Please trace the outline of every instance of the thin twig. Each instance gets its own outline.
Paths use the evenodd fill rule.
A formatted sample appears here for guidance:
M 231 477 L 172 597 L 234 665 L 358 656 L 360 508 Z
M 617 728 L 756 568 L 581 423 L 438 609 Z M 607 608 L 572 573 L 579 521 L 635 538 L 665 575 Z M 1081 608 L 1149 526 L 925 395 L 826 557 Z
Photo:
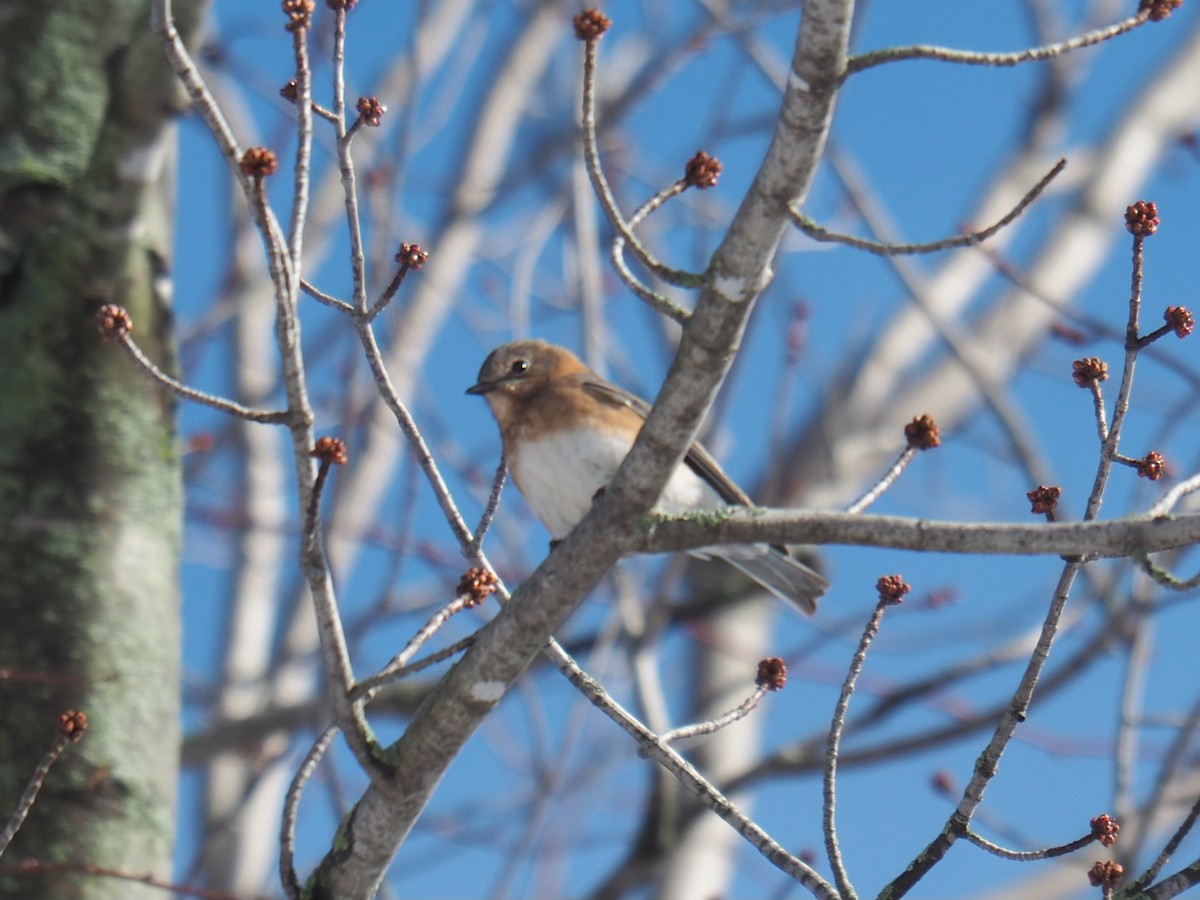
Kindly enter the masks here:
M 312 76 L 307 47 L 309 27 L 299 27 L 293 30 L 293 50 L 296 63 L 297 108 L 297 142 L 293 176 L 294 180 L 292 214 L 289 229 L 289 251 L 293 270 L 298 276 L 301 271 L 303 244 L 303 233 L 308 210 L 311 174 L 311 159 L 313 128 L 312 91 Z
M 846 512 L 854 514 L 862 512 L 876 501 L 897 479 L 915 455 L 917 449 L 909 444 L 904 450 L 890 469 L 883 475 L 879 481 L 857 500 L 847 507 Z
M 258 206 L 253 201 L 257 181 L 261 187 L 261 180 L 255 179 L 243 172 L 240 165 L 241 151 L 229 125 L 200 74 L 174 24 L 170 0 L 153 0 L 151 7 L 152 27 L 160 37 L 168 58 L 187 92 L 192 105 L 206 125 L 213 137 L 232 175 L 238 182 L 255 211 L 256 223 L 268 244 L 280 238 L 279 225 L 267 205 Z M 289 260 L 286 282 L 290 283 L 292 279 Z M 277 287 L 284 282 L 276 281 Z
M 325 293 L 306 280 L 301 279 L 300 286 L 302 291 L 326 306 L 340 311 L 350 315 L 354 315 L 355 311 L 354 307 L 344 301 Z
M 421 432 L 407 407 L 400 398 L 388 372 L 371 325 L 356 318 L 356 331 L 363 347 L 364 355 L 381 398 L 396 419 L 398 425 L 408 441 L 414 457 L 432 488 L 436 499 L 460 546 L 472 560 L 490 571 L 494 571 L 481 552 L 470 553 L 470 547 L 474 536 L 464 520 Z
M 394 679 L 401 671 L 406 669 L 410 660 L 445 624 L 454 615 L 477 604 L 477 600 L 468 592 L 464 592 L 436 611 L 406 644 L 404 648 L 397 654 L 376 674 L 356 685 L 351 692 L 352 699 L 368 703 L 375 697 L 382 685 Z
M 583 68 L 582 111 L 583 145 L 586 168 L 601 206 L 611 226 L 624 239 L 638 261 L 657 277 L 670 284 L 692 288 L 702 287 L 707 281 L 707 276 L 669 268 L 656 259 L 632 232 L 629 225 L 623 218 L 600 165 L 596 129 L 595 90 L 596 58 L 596 39 L 585 41 L 585 56 Z
M 295 301 L 293 272 L 290 255 L 278 222 L 268 202 L 264 178 L 256 176 L 253 180 L 249 197 L 253 217 L 260 230 L 268 263 L 268 269 L 279 314 L 276 325 L 278 342 L 284 334 L 291 338 L 296 336 Z M 297 354 L 292 361 L 293 366 L 300 364 L 297 345 Z M 286 360 L 283 368 L 289 368 Z
M 610 259 L 620 279 L 632 293 L 657 312 L 682 324 L 690 317 L 691 313 L 665 296 L 642 284 L 626 263 L 624 256 L 614 241 L 610 251 Z
M 1171 333 L 1175 331 L 1174 325 L 1166 323 L 1153 331 L 1137 339 L 1137 345 L 1139 349 L 1144 348 Z
M 659 735 L 659 740 L 665 744 L 675 741 L 715 732 L 745 717 L 756 708 L 767 692 L 767 687 L 758 687 L 750 696 L 736 707 L 718 717 L 707 721 L 679 727 L 663 733 Z
M 769 862 L 804 886 L 820 900 L 838 900 L 836 889 L 807 864 L 783 848 L 674 750 L 659 739 L 605 691 L 601 685 L 582 670 L 576 662 L 553 638 L 546 647 L 545 654 L 581 694 L 637 742 L 640 754 L 653 760 L 675 777 L 705 805 L 737 832 Z
M 637 296 L 658 312 L 682 324 L 686 321 L 690 313 L 666 297 L 643 284 L 634 274 L 626 262 L 624 255 L 626 241 L 622 234 L 618 233 L 614 236 L 610 249 L 610 259 L 621 280 Z M 657 193 L 638 208 L 630 218 L 628 225 L 630 232 L 651 213 L 659 208 L 668 200 L 680 194 L 690 186 L 686 179 L 680 179 L 667 188 Z
M 391 303 L 403 282 L 410 267 L 401 266 L 391 280 L 375 303 L 364 313 L 364 321 L 371 322 Z
M 836 831 L 836 776 L 841 736 L 844 729 L 847 710 L 868 651 L 879 630 L 885 612 L 890 602 L 881 597 L 870 619 L 865 627 L 843 683 L 835 709 L 826 745 L 823 785 L 823 828 L 828 859 L 841 896 L 845 900 L 854 900 L 857 896 L 851 883 L 843 861 Z
M 196 898 L 200 900 L 269 900 L 268 895 L 258 894 L 250 895 L 190 886 L 176 883 L 149 873 L 140 874 L 88 863 L 76 862 L 61 862 L 27 858 L 14 865 L 0 867 L 0 876 L 9 877 L 44 878 L 65 873 L 85 876 L 89 879 L 107 878 L 145 886 L 159 890 L 168 895 Z
M 1006 848 L 987 840 L 969 829 L 962 835 L 969 842 L 994 855 L 1007 860 L 1021 862 L 1042 860 L 1066 855 L 1088 846 L 1095 841 L 1095 837 L 1091 834 L 1086 835 L 1067 844 L 1055 847 L 1029 851 L 1017 851 Z
M 1115 24 L 1094 30 L 1065 41 L 1011 53 L 987 53 L 924 45 L 890 48 L 870 52 L 851 57 L 847 62 L 844 78 L 861 71 L 883 64 L 915 59 L 926 59 L 960 64 L 1004 67 L 1053 58 L 1106 41 L 1139 27 L 1149 19 L 1149 12 L 1140 12 Z
M 1000 759 L 1015 733 L 1018 724 L 1024 721 L 1035 689 L 1040 681 L 1075 579 L 1084 565 L 1077 559 L 1068 559 L 1061 572 L 1039 636 L 1018 686 L 1014 692 L 990 740 L 977 761 L 972 775 L 956 808 L 939 834 L 915 856 L 904 871 L 885 886 L 884 893 L 899 900 L 935 866 L 942 861 L 953 844 L 968 831 L 972 817 L 982 800 L 985 789 L 998 770 Z
M 651 214 L 659 209 L 671 199 L 682 194 L 690 186 L 690 182 L 685 178 L 681 178 L 666 188 L 658 192 L 638 207 L 628 221 L 629 228 L 634 229 L 644 221 Z M 613 242 L 624 246 L 625 240 L 623 236 L 617 235 Z
M 819 242 L 842 244 L 883 256 L 921 254 L 972 246 L 989 238 L 1017 219 L 1065 167 L 1068 160 L 1063 158 L 1032 188 L 1021 199 L 1006 215 L 992 225 L 980 230 L 928 243 L 888 243 L 850 236 L 827 230 L 795 209 L 789 211 L 793 224 L 810 238 Z
M 333 90 L 334 94 L 333 109 L 337 142 L 337 156 L 343 189 L 349 235 L 353 291 L 353 306 L 361 314 L 367 310 L 365 260 L 358 203 L 355 171 L 350 152 L 350 142 L 354 129 L 346 130 L 345 72 L 346 7 L 340 4 L 336 10 L 332 61 L 334 81 Z M 356 127 L 361 120 L 360 116 L 355 122 Z
M 1193 805 L 1189 812 L 1156 859 L 1138 879 L 1135 883 L 1128 888 L 1126 893 L 1131 894 L 1137 893 L 1154 879 L 1166 864 L 1200 817 L 1200 797 Z
M 289 900 L 301 900 L 301 887 L 294 865 L 296 824 L 298 820 L 298 807 L 305 787 L 340 729 L 337 725 L 329 725 L 323 730 L 305 756 L 293 777 L 286 795 L 281 820 L 279 868 L 281 881 Z
M 1088 384 L 1094 403 L 1095 418 L 1099 440 L 1102 447 L 1107 440 L 1109 433 L 1109 427 L 1107 421 L 1102 389 L 1099 379 L 1091 379 Z
M 500 498 L 507 479 L 507 461 L 505 456 L 502 452 L 494 477 L 489 497 L 479 523 L 476 528 L 469 546 L 463 550 L 468 557 L 478 551 L 491 525 L 499 506 Z
M 987 258 L 993 265 L 998 273 L 1028 296 L 1038 301 L 1064 319 L 1100 337 L 1123 343 L 1126 337 L 1123 329 L 1113 328 L 1104 321 L 1082 313 L 1059 300 L 1049 296 L 1004 258 L 987 246 L 980 246 L 975 250 Z M 1200 375 L 1179 361 L 1176 357 L 1151 345 L 1144 352 L 1178 376 L 1194 390 L 1200 391 Z
M 31 810 L 50 770 L 60 757 L 66 748 L 74 739 L 71 733 L 61 728 L 56 733 L 50 746 L 34 770 L 15 808 L 0 835 L 0 857 L 5 852 Z
M 1083 518 L 1086 522 L 1095 519 L 1099 513 L 1112 465 L 1117 456 L 1122 428 L 1129 406 L 1136 360 L 1139 349 L 1137 342 L 1143 278 L 1143 254 L 1144 236 L 1133 235 L 1131 279 L 1123 370 L 1108 434 L 1101 447 L 1100 460 Z
M 1164 495 L 1162 499 L 1147 511 L 1147 516 L 1152 518 L 1166 515 L 1170 513 L 1182 498 L 1200 490 L 1200 473 L 1186 480 L 1177 484 Z
M 1158 584 L 1170 590 L 1177 591 L 1188 591 L 1200 586 L 1200 573 L 1189 579 L 1181 579 L 1165 568 L 1152 561 L 1146 553 L 1136 553 L 1131 557 L 1139 563 L 1143 571 Z
M 148 375 L 180 397 L 221 411 L 242 419 L 259 423 L 276 424 L 287 423 L 290 414 L 287 410 L 275 411 L 259 410 L 244 406 L 233 401 L 188 386 L 164 372 L 148 358 L 128 333 L 121 333 L 115 337 L 122 347 Z
M 347 732 L 349 741 L 361 765 L 368 771 L 374 759 L 373 754 L 377 744 L 361 708 L 349 695 L 353 683 L 343 685 L 343 679 L 354 679 L 349 654 L 323 545 L 320 515 L 320 505 L 330 469 L 347 461 L 346 445 L 337 438 L 323 437 L 316 442 L 308 455 L 319 459 L 317 473 L 308 491 L 301 531 L 302 563 L 315 561 L 319 571 L 305 573 L 318 613 L 319 624 L 323 616 L 329 619 L 330 634 L 322 642 L 322 649 L 343 667 L 337 674 L 337 683 L 328 686 L 341 729 Z
M 358 688 L 364 694 L 371 692 L 364 702 L 370 702 L 378 697 L 378 689 L 405 678 L 459 654 L 473 646 L 477 635 L 471 634 L 429 655 L 406 665 L 385 678 L 377 675 L 363 679 Z
M 319 466 L 309 496 L 309 500 L 302 525 L 302 533 L 306 534 L 319 531 L 320 525 L 320 505 L 330 469 L 334 462 L 327 456 L 319 458 Z M 314 457 L 318 454 L 314 452 Z
M 365 120 L 359 115 L 351 124 L 345 133 L 344 140 L 345 146 L 349 149 L 356 135 L 362 128 Z

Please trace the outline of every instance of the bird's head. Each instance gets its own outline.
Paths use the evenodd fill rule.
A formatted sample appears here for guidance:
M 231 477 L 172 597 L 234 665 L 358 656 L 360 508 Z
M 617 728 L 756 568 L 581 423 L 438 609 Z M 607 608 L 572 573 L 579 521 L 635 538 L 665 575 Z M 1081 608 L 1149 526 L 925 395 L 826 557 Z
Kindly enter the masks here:
M 485 396 L 493 406 L 527 397 L 543 388 L 550 379 L 573 372 L 586 370 L 581 361 L 570 351 L 541 340 L 521 340 L 502 345 L 493 350 L 484 361 L 475 384 L 468 388 L 466 393 Z

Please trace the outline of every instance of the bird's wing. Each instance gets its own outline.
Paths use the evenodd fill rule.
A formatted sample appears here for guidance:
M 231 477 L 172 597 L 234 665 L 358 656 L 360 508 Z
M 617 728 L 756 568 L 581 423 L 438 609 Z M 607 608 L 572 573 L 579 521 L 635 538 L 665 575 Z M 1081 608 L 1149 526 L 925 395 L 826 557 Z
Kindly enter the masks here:
M 728 476 L 709 452 L 698 442 L 693 442 L 684 458 L 685 464 L 698 476 L 715 490 L 725 502 L 731 505 L 753 506 L 752 501 Z M 589 394 L 602 402 L 631 409 L 645 420 L 651 406 L 636 396 L 608 382 L 596 379 L 586 379 L 581 382 L 582 386 Z

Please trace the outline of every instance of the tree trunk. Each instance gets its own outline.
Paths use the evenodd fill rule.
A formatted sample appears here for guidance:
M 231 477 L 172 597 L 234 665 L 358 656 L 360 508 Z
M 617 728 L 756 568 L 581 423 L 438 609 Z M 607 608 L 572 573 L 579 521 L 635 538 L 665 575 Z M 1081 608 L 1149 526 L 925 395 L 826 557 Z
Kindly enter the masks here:
M 0 85 L 0 356 L 6 381 L 0 406 L 0 618 L 0 710 L 0 818 L 7 818 L 53 736 L 56 717 L 67 708 L 85 711 L 91 723 L 87 733 L 51 771 L 29 817 L 0 865 L 0 895 L 25 898 L 158 897 L 161 891 L 95 874 L 96 869 L 169 878 L 172 854 L 180 720 L 178 555 L 181 503 L 180 474 L 170 399 L 115 346 L 101 342 L 92 319 L 101 303 L 116 302 L 131 311 L 136 341 L 162 366 L 172 368 L 169 298 L 174 117 L 179 106 L 171 73 L 149 26 L 148 0 L 0 1 L 0 54 L 7 76 Z M 40 874 L 13 873 L 22 859 L 42 863 Z M 194 26 L 204 3 L 180 4 Z

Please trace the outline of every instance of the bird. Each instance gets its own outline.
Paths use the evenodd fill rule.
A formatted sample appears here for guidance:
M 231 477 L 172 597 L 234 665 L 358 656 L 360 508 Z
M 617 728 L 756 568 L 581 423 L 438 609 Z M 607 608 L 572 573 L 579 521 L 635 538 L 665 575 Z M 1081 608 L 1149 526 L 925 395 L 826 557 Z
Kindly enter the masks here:
M 465 393 L 485 397 L 499 428 L 505 458 L 520 494 L 551 535 L 552 544 L 566 537 L 587 513 L 596 495 L 609 484 L 643 426 L 651 405 L 595 373 L 568 349 L 541 340 L 528 339 L 502 344 L 485 357 L 476 381 Z M 830 582 L 794 557 L 782 545 L 756 544 L 701 547 L 689 553 L 697 558 L 721 558 L 802 613 L 811 615 Z M 734 483 L 700 442 L 693 443 L 665 486 L 653 510 L 670 515 L 735 506 L 752 506 L 750 498 Z

